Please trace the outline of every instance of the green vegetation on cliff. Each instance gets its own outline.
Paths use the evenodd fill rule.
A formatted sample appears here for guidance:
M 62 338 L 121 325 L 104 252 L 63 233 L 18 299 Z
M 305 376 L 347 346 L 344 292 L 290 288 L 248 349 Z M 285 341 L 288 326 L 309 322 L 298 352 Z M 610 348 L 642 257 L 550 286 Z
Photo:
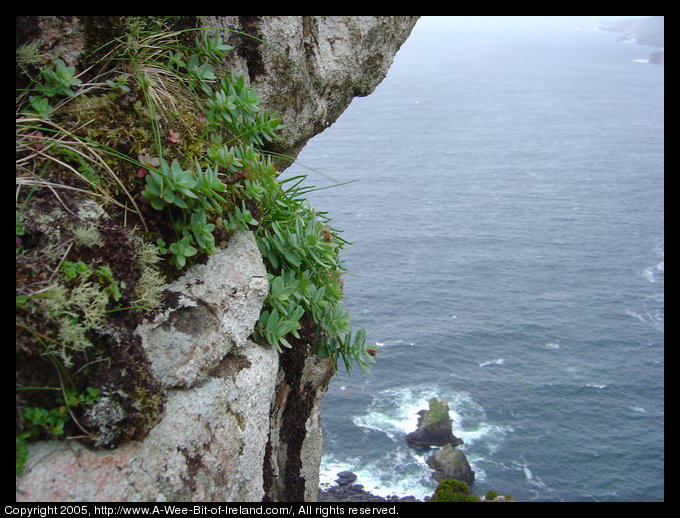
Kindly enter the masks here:
M 261 109 L 256 95 L 242 77 L 223 69 L 221 58 L 234 48 L 225 44 L 220 30 L 159 30 L 143 19 L 130 21 L 125 34 L 104 42 L 98 39 L 81 72 L 59 60 L 45 66 L 30 44 L 17 48 L 16 149 L 17 473 L 25 460 L 27 441 L 53 436 L 78 438 L 96 446 L 112 446 L 145 436 L 163 412 L 164 389 L 153 376 L 135 330 L 137 322 L 173 301 L 162 290 L 165 283 L 224 246 L 235 232 L 253 230 L 268 270 L 270 292 L 253 335 L 255 339 L 278 349 L 290 347 L 290 336 L 306 340 L 320 357 L 367 369 L 372 356 L 365 346 L 364 330 L 352 333 L 349 315 L 342 305 L 340 250 L 347 244 L 325 214 L 315 211 L 304 197 L 313 187 L 303 185 L 303 175 L 280 182 L 267 144 L 275 139 L 280 120 Z

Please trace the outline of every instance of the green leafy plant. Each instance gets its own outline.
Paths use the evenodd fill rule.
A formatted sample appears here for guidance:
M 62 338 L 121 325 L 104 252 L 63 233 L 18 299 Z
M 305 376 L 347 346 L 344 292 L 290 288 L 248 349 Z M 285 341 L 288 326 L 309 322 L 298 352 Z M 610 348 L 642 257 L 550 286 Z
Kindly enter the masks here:
M 198 55 L 192 55 L 186 64 L 186 67 L 191 76 L 196 80 L 200 82 L 209 81 L 216 79 L 216 77 L 213 66 L 209 63 L 201 62 Z
M 121 294 L 117 283 L 113 276 L 111 269 L 107 266 L 100 266 L 95 272 L 96 275 L 100 284 L 104 285 L 104 290 L 115 302 L 121 299 Z
M 124 75 L 121 75 L 112 80 L 107 80 L 106 83 L 110 88 L 114 90 L 118 90 L 123 93 L 130 93 L 130 89 L 128 85 L 128 77 Z
M 200 36 L 196 39 L 198 48 L 202 54 L 213 60 L 218 61 L 228 52 L 234 49 L 234 47 L 223 43 L 221 34 L 217 31 L 213 32 L 205 30 L 202 34 L 202 39 Z
M 66 95 L 72 97 L 76 95 L 71 88 L 78 85 L 83 81 L 75 77 L 75 67 L 67 67 L 62 59 L 56 59 L 54 68 L 44 67 L 42 71 L 42 76 L 45 83 L 37 87 L 38 91 L 49 97 L 53 97 L 57 95 Z
M 183 169 L 177 160 L 173 160 L 172 165 L 168 165 L 167 161 L 160 159 L 160 165 L 158 169 L 150 169 L 149 173 L 146 177 L 146 189 L 142 192 L 142 196 L 148 200 L 155 209 L 160 210 L 164 209 L 168 204 L 173 204 L 183 209 L 190 208 L 186 198 L 197 198 L 192 189 L 196 186 L 196 180 L 193 171 L 189 169 Z
M 72 262 L 70 261 L 63 261 L 61 267 L 65 280 L 70 280 L 74 279 L 79 276 L 83 276 L 87 277 L 92 273 L 91 268 L 85 263 L 81 261 Z
M 251 226 L 255 226 L 259 223 L 253 217 L 249 210 L 245 206 L 245 202 L 242 202 L 240 207 L 235 205 L 233 212 L 229 213 L 226 221 L 223 221 L 223 224 L 226 229 L 230 231 L 245 231 L 249 230 Z
M 187 258 L 194 256 L 197 252 L 197 249 L 193 247 L 189 236 L 184 236 L 181 240 L 169 246 L 169 250 L 173 255 L 173 262 L 179 269 L 185 266 Z
M 346 243 L 330 225 L 324 214 L 316 213 L 304 196 L 312 189 L 302 186 L 305 177 L 299 176 L 283 182 L 281 187 L 267 189 L 262 197 L 263 219 L 256 232 L 259 247 L 270 272 L 270 293 L 264 304 L 279 311 L 276 315 L 285 314 L 289 322 L 301 314 L 297 308 L 302 308 L 313 323 L 316 339 L 311 349 L 322 358 L 330 358 L 337 369 L 337 361 L 342 358 L 348 373 L 353 365 L 359 365 L 363 371 L 368 371 L 369 363 L 373 362 L 373 355 L 365 346 L 365 329 L 352 333 L 349 315 L 342 303 L 342 290 L 340 280 L 343 269 L 339 261 L 339 252 Z M 262 319 L 256 327 L 256 336 L 261 335 L 267 337 L 265 323 Z
M 300 328 L 300 320 L 304 313 L 304 309 L 299 306 L 291 307 L 284 314 L 275 308 L 270 311 L 266 309 L 262 311 L 260 318 L 257 324 L 255 336 L 261 338 L 281 352 L 280 345 L 289 348 L 292 347 L 286 338 L 289 333 L 299 339 L 299 335 L 297 332 Z
M 201 208 L 191 214 L 190 228 L 195 241 L 201 249 L 211 254 L 215 249 L 215 240 L 212 232 L 216 226 L 212 223 L 207 223 L 205 210 Z
M 435 502 L 478 502 L 481 500 L 478 496 L 470 494 L 470 488 L 465 482 L 450 478 L 440 481 L 430 501 Z
M 28 443 L 44 433 L 54 437 L 63 435 L 65 426 L 72 418 L 72 410 L 79 406 L 89 405 L 100 400 L 100 390 L 96 388 L 86 387 L 86 393 L 77 393 L 74 387 L 60 391 L 61 396 L 57 401 L 57 407 L 50 409 L 35 407 L 25 407 L 22 412 L 23 431 L 16 436 L 16 476 L 20 475 L 25 470 L 25 464 L 28 459 Z M 59 389 L 42 388 L 46 390 L 53 390 L 58 391 Z
M 29 101 L 31 109 L 29 110 L 25 110 L 23 113 L 30 116 L 32 115 L 36 115 L 41 118 L 50 119 L 51 115 L 54 111 L 54 109 L 50 104 L 48 99 L 42 96 L 30 96 Z

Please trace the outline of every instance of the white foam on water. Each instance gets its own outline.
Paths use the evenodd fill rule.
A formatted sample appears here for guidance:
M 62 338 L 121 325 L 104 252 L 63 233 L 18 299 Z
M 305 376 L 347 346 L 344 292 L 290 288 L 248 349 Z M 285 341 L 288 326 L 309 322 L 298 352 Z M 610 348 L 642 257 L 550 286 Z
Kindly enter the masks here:
M 502 358 L 497 358 L 499 359 L 490 360 L 479 364 L 479 367 L 484 367 L 490 365 L 501 365 L 506 361 Z
M 641 313 L 628 308 L 625 313 L 629 316 L 634 318 L 645 324 L 646 324 L 659 331 L 663 331 L 664 327 L 664 294 L 656 294 L 646 297 L 642 302 Z
M 327 456 L 323 457 L 320 468 L 320 484 L 321 488 L 335 486 L 337 474 L 343 471 L 350 471 L 358 476 L 354 484 L 362 484 L 364 490 L 376 495 L 384 497 L 396 495 L 401 497 L 410 495 L 422 500 L 425 496 L 429 496 L 433 493 L 436 486 L 435 482 L 430 478 L 429 469 L 415 453 L 409 450 L 402 450 L 392 455 L 387 459 L 383 458 L 367 462 L 354 458 L 341 461 L 333 457 Z
M 534 475 L 526 463 L 523 468 L 523 471 L 527 480 L 530 484 L 540 488 L 546 488 L 546 485 L 541 479 Z
M 357 459 L 348 459 L 345 461 L 340 461 L 331 456 L 326 455 L 322 457 L 320 465 L 320 475 L 319 482 L 321 487 L 327 487 L 335 485 L 335 481 L 337 477 L 337 474 L 343 471 L 353 471 L 355 462 L 356 463 L 360 461 Z
M 462 439 L 465 444 L 460 447 L 466 454 L 479 482 L 485 479 L 485 473 L 476 464 L 492 453 L 502 444 L 502 437 L 513 429 L 487 422 L 485 410 L 466 392 L 458 392 L 435 387 L 403 387 L 385 390 L 375 395 L 365 414 L 353 416 L 352 420 L 356 426 L 385 434 L 395 445 L 383 453 L 378 452 L 377 458 L 350 459 L 340 462 L 328 458 L 325 464 L 334 480 L 338 471 L 349 470 L 358 475 L 357 483 L 363 484 L 366 490 L 381 496 L 397 495 L 401 496 L 412 495 L 419 499 L 432 494 L 435 485 L 431 477 L 432 470 L 425 462 L 431 451 L 411 448 L 405 440 L 405 435 L 417 429 L 418 411 L 429 408 L 429 400 L 434 398 L 447 400 L 454 435 Z
M 648 267 L 643 270 L 643 275 L 649 282 L 653 283 L 657 283 L 657 272 L 664 272 L 665 266 L 663 260 L 655 265 Z
M 385 433 L 391 438 L 401 437 L 406 433 L 413 431 L 417 428 L 418 411 L 429 407 L 429 400 L 434 397 L 439 397 L 435 389 L 424 390 L 417 394 L 405 388 L 391 389 L 382 392 L 373 401 L 366 414 L 353 417 L 353 421 L 357 426 Z M 450 413 L 453 420 L 455 417 Z
M 658 274 L 663 273 L 665 269 L 664 258 L 664 244 L 660 243 L 655 246 L 653 251 L 657 258 L 657 263 L 644 269 L 642 275 L 650 282 L 655 284 L 658 280 Z
M 548 489 L 548 486 L 531 470 L 527 461 L 522 454 L 521 461 L 511 461 L 512 469 L 517 469 L 522 471 L 528 483 L 533 486 L 540 489 Z

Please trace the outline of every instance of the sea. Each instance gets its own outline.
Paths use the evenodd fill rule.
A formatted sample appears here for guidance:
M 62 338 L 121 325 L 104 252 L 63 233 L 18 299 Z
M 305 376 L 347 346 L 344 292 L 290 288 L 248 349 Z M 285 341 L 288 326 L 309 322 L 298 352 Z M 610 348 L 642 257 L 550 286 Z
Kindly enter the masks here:
M 368 343 L 379 351 L 368 376 L 355 367 L 348 375 L 341 363 L 322 405 L 324 452 L 321 468 L 321 487 L 332 485 L 339 471 L 352 470 L 366 490 L 375 494 L 426 497 L 437 487 L 425 462 L 431 451 L 409 447 L 404 438 L 432 397 L 448 400 L 454 431 L 476 475 L 472 493 L 481 495 L 490 489 L 520 501 L 664 501 L 664 68 L 646 61 L 653 48 L 617 41 L 620 35 L 598 29 L 608 20 L 625 17 L 422 17 L 396 56 L 386 78 L 369 97 L 356 98 L 335 123 L 308 143 L 284 176 L 308 174 L 307 184 L 321 188 L 308 196 L 317 210 L 326 212 L 351 245 L 343 250 L 345 302 L 355 329 L 366 328 Z

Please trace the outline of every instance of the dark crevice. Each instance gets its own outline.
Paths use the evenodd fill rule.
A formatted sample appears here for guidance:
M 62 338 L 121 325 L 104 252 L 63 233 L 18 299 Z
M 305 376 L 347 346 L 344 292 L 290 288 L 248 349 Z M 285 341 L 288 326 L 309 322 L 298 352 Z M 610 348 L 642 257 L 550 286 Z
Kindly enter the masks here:
M 237 49 L 238 54 L 245 58 L 247 64 L 250 82 L 251 84 L 256 82 L 257 78 L 265 74 L 266 72 L 261 52 L 261 35 L 259 30 L 260 16 L 239 16 L 241 27 L 243 32 L 251 37 L 244 36 L 241 44 Z

